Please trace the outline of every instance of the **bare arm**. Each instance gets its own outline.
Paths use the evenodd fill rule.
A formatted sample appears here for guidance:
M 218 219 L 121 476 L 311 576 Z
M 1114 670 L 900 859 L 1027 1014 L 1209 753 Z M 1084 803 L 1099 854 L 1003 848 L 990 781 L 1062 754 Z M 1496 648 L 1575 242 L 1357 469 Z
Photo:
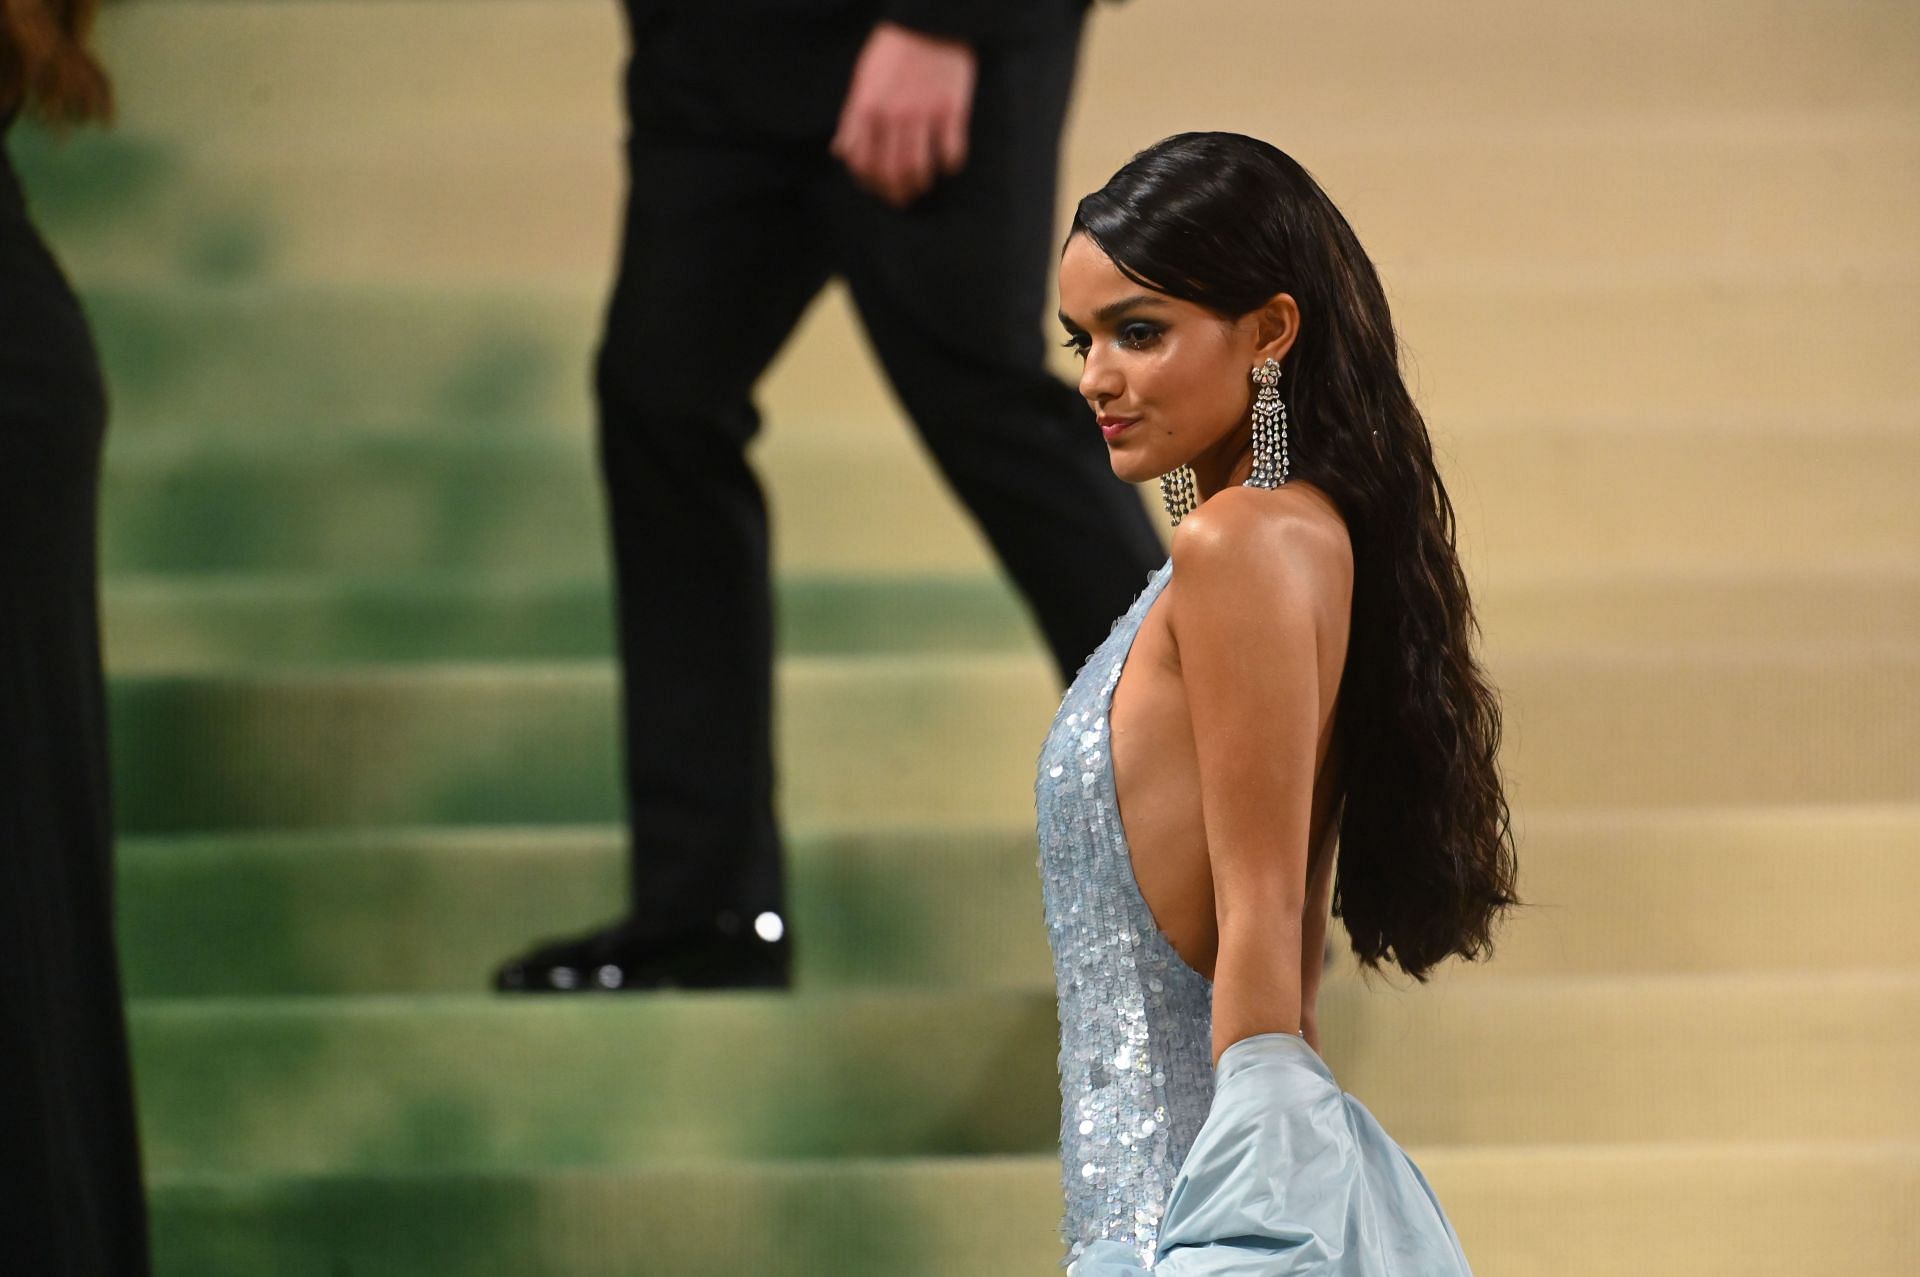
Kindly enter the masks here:
M 1317 1015 L 1317 998 L 1324 970 L 1327 934 L 1334 880 L 1335 858 L 1333 838 L 1329 833 L 1316 858 L 1310 860 L 1307 897 L 1301 946 L 1302 996 L 1301 1028 L 1306 1039 L 1316 1052 L 1320 1051 Z
M 1318 602 L 1332 589 L 1330 555 L 1312 525 L 1230 489 L 1182 522 L 1173 540 L 1174 584 L 1170 618 L 1193 725 L 1219 938 L 1214 974 L 1213 1056 L 1255 1033 L 1299 1031 L 1311 1009 L 1303 983 L 1310 835 L 1316 756 L 1323 714 L 1318 648 Z

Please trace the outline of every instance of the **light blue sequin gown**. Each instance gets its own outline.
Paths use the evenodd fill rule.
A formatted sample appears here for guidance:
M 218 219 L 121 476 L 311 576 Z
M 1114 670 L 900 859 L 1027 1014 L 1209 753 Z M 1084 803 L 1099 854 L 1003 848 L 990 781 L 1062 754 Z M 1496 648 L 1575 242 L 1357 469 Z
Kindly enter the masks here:
M 1263 1034 L 1234 1044 L 1211 1064 L 1211 983 L 1187 965 L 1159 931 L 1137 886 L 1118 810 L 1110 760 L 1109 703 L 1140 624 L 1173 573 L 1169 559 L 1082 667 L 1061 703 L 1039 759 L 1036 800 L 1045 913 L 1056 972 L 1061 1039 L 1058 1061 L 1063 1095 L 1061 1142 L 1066 1209 L 1062 1231 L 1074 1277 L 1425 1277 L 1460 1277 L 1469 1271 L 1452 1229 L 1421 1173 L 1359 1102 L 1344 1094 L 1313 1048 L 1293 1034 Z

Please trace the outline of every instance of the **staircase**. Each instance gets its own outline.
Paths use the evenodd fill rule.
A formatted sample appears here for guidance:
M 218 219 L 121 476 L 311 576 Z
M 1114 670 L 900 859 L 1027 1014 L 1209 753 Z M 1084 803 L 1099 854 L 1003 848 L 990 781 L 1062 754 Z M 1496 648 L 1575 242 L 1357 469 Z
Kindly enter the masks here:
M 837 291 L 819 302 L 764 388 L 783 650 L 777 686 L 801 987 L 794 993 L 516 1001 L 483 993 L 490 965 L 528 940 L 604 919 L 621 899 L 613 666 L 586 373 L 618 212 L 620 18 L 611 0 L 135 0 L 108 9 L 100 43 L 121 87 L 122 127 L 63 147 L 16 138 L 28 185 L 93 314 L 115 397 L 102 530 L 119 810 L 122 934 L 159 1269 L 169 1277 L 801 1277 L 959 1277 L 1055 1271 L 1055 1024 L 1030 832 L 1032 759 L 1058 696 L 1030 623 L 904 428 Z M 1141 0 L 1096 14 L 1071 133 L 1064 191 L 1092 189 L 1136 147 L 1184 127 L 1238 128 L 1279 141 L 1323 178 L 1386 276 L 1453 496 L 1507 727 L 1527 900 L 1495 962 L 1411 990 L 1334 971 L 1321 1011 L 1330 1063 L 1428 1171 L 1482 1277 L 1894 1277 L 1920 1252 L 1920 499 L 1919 10 L 1901 0 L 1269 5 L 1250 0 Z

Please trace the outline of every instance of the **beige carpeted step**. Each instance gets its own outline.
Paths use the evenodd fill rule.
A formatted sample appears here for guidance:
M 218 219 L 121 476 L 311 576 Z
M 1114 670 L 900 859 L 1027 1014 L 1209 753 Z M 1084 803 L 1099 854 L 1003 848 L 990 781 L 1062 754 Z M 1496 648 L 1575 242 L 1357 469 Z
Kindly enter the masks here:
M 1091 28 L 1080 129 L 1130 148 L 1179 127 L 1282 128 L 1299 118 L 1361 123 L 1528 118 L 1578 128 L 1606 119 L 1637 124 L 1685 115 L 1716 117 L 1906 109 L 1912 103 L 1911 63 L 1920 41 L 1912 10 L 1898 0 L 1811 5 L 1790 0 L 1691 0 L 1683 5 L 1640 0 L 1599 8 L 1473 0 L 1440 10 L 1376 0 L 1266 16 L 1237 0 L 1190 0 L 1186 4 L 1101 7 Z M 108 10 L 103 49 L 121 75 L 128 123 L 191 134 L 259 137 L 372 136 L 396 126 L 457 136 L 495 136 L 535 118 L 558 125 L 602 121 L 613 108 L 625 41 L 617 7 L 585 0 L 288 0 L 241 7 L 215 0 L 171 0 Z M 1154 92 L 1144 92 L 1138 73 L 1142 52 L 1151 50 Z
M 1626 976 L 1672 970 L 1912 969 L 1920 965 L 1920 928 L 1912 925 L 1912 903 L 1920 894 L 1920 809 L 1864 805 L 1812 807 L 1765 806 L 1692 810 L 1535 810 L 1518 813 L 1516 833 L 1524 907 L 1513 914 L 1490 964 L 1451 964 L 1449 980 L 1552 972 Z
M 243 674 L 116 680 L 113 708 L 123 828 L 130 832 L 341 824 L 564 822 L 611 819 L 618 810 L 615 782 L 615 685 L 606 665 L 575 663 L 250 671 Z M 1853 649 L 1809 646 L 1774 650 L 1569 652 L 1501 660 L 1492 671 L 1507 708 L 1502 763 L 1515 805 L 1679 806 L 1920 800 L 1920 654 L 1908 645 Z M 777 679 L 782 811 L 791 821 L 814 824 L 1024 821 L 1031 816 L 1035 757 L 1059 691 L 1039 657 L 938 656 L 805 658 L 783 663 Z
M 304 1171 L 469 1170 L 526 1164 L 596 1166 L 668 1158 L 1038 1152 L 1056 1148 L 1059 1114 L 1057 1025 L 1051 992 L 946 990 L 831 990 L 813 993 L 162 999 L 139 1003 L 131 1019 L 146 1152 L 154 1170 Z M 1910 1082 L 1920 1064 L 1920 976 L 1908 973 L 1513 980 L 1395 993 L 1338 981 L 1321 996 L 1321 1047 L 1335 1077 L 1403 1143 L 1456 1146 L 1693 1140 L 1920 1141 L 1920 1106 Z
M 1627 1273 L 1659 1277 L 1869 1277 L 1906 1275 L 1920 1246 L 1920 1218 L 1910 1208 L 1920 1194 L 1920 1144 L 1909 1142 L 1859 1145 L 1725 1144 L 1426 1151 L 1415 1153 L 1449 1212 L 1478 1277 L 1612 1277 Z
M 1773 117 L 1672 123 L 1640 129 L 1512 121 L 1471 127 L 1433 119 L 1413 128 L 1351 128 L 1321 117 L 1289 121 L 1278 137 L 1329 190 L 1390 282 L 1469 267 L 1493 273 L 1579 262 L 1637 276 L 1862 274 L 1914 259 L 1915 245 L 1902 210 L 1920 201 L 1920 125 L 1895 115 L 1782 123 Z M 109 138 L 82 138 L 65 151 L 38 145 L 25 157 L 31 186 L 93 171 L 126 192 L 121 216 L 52 205 L 50 230 L 70 266 L 93 284 L 161 283 L 187 278 L 511 286 L 554 280 L 604 288 L 611 276 L 627 178 L 612 110 L 594 126 L 547 126 L 533 116 L 506 137 L 415 135 L 405 118 L 392 119 L 378 137 L 319 135 L 288 145 L 241 137 L 205 145 L 199 135 L 126 131 Z M 1151 138 L 1094 122 L 1090 103 L 1061 188 L 1066 204 L 1102 183 L 1116 157 Z M 1109 90 L 1090 78 L 1082 97 L 1097 99 Z
M 1920 1140 L 1920 1102 L 1908 1081 L 1920 1071 L 1920 980 L 1913 973 L 1779 973 L 1448 981 L 1400 992 L 1342 984 L 1326 990 L 1321 1009 L 1323 1048 L 1343 1087 L 1363 1101 L 1398 1138 L 1411 1143 L 1459 1144 L 1660 1139 Z
M 259 833 L 122 839 L 118 850 L 120 942 L 127 987 L 135 998 L 476 991 L 497 963 L 538 936 L 575 933 L 615 915 L 626 898 L 625 830 L 609 827 L 540 826 Z M 1920 937 L 1909 902 L 1920 897 L 1920 807 L 1523 812 L 1518 836 L 1522 895 L 1528 903 L 1502 929 L 1492 962 L 1448 965 L 1443 982 L 1535 977 L 1755 971 L 1920 970 Z M 1052 990 L 1030 823 L 997 827 L 874 827 L 791 831 L 787 872 L 799 986 L 812 991 L 865 986 Z M 1352 970 L 1345 939 L 1335 934 L 1335 973 Z
M 1791 573 L 1761 562 L 1692 574 L 1649 569 L 1583 577 L 1560 565 L 1542 565 L 1539 577 L 1515 576 L 1474 582 L 1475 600 L 1486 642 L 1503 652 L 1550 649 L 1574 639 L 1595 645 L 1717 645 L 1734 639 L 1755 644 L 1893 640 L 1920 634 L 1920 569 L 1842 565 Z
M 273 573 L 115 574 L 104 591 L 108 665 L 117 675 L 207 672 L 257 666 L 606 657 L 614 642 L 607 583 L 603 575 L 538 579 L 517 572 L 360 576 Z M 1696 575 L 1517 578 L 1476 583 L 1474 599 L 1488 649 L 1501 658 L 1551 652 L 1568 645 L 1713 649 L 1734 640 L 1756 644 L 1895 642 L 1920 633 L 1920 572 L 1897 570 L 1793 574 L 1734 570 Z M 1021 601 L 1004 580 L 982 573 L 916 577 L 877 573 L 787 577 L 775 589 L 779 647 L 785 655 L 933 652 L 1034 652 L 1040 641 Z
M 1908 476 L 1920 473 L 1920 430 L 1703 425 L 1680 417 L 1642 426 L 1546 420 L 1436 429 L 1435 447 L 1458 520 L 1458 541 L 1472 582 L 1611 579 L 1780 574 L 1861 578 L 1876 570 L 1906 575 L 1920 559 L 1920 502 L 1913 501 Z M 453 571 L 584 575 L 606 565 L 604 509 L 589 442 L 507 431 L 463 433 L 447 414 L 448 426 L 374 438 L 293 426 L 224 440 L 184 429 L 130 430 L 110 445 L 103 508 L 105 562 L 110 573 L 314 572 L 395 576 Z M 756 457 L 772 513 L 776 564 L 784 574 L 943 574 L 992 570 L 992 555 L 973 522 L 897 420 L 882 435 L 852 424 L 820 433 L 791 422 L 776 428 Z M 441 379 L 425 368 L 416 372 L 422 397 L 440 393 Z M 1156 484 L 1139 490 L 1142 502 L 1158 500 Z
M 1459 542 L 1474 580 L 1538 579 L 1768 571 L 1800 572 L 1895 570 L 1920 560 L 1920 502 L 1911 499 L 1911 475 L 1920 474 L 1920 432 L 1887 424 L 1822 430 L 1762 420 L 1670 418 L 1636 423 L 1626 416 L 1555 420 L 1544 413 L 1533 421 L 1434 419 L 1435 450 L 1459 521 Z M 785 531 L 775 549 L 789 567 L 870 570 L 901 561 L 948 570 L 984 560 L 987 549 L 931 468 L 901 442 L 905 427 L 882 419 L 895 432 L 864 447 L 853 441 L 867 427 L 841 426 L 829 440 L 805 421 L 775 421 L 760 454 L 772 508 Z M 807 404 L 807 394 L 788 384 L 782 403 Z M 815 375 L 796 360 L 786 366 L 795 377 Z M 1157 502 L 1157 488 L 1146 484 L 1141 498 Z
M 1591 472 L 1595 483 L 1641 483 L 1652 468 L 1635 456 L 1638 432 L 1654 428 L 1721 433 L 1726 460 L 1738 464 L 1744 431 L 1790 432 L 1820 421 L 1843 430 L 1865 428 L 1911 432 L 1920 378 L 1899 337 L 1920 325 L 1920 268 L 1894 259 L 1861 277 L 1770 277 L 1743 271 L 1690 277 L 1670 272 L 1628 274 L 1589 265 L 1486 271 L 1467 263 L 1403 269 L 1386 278 L 1409 385 L 1434 428 L 1443 433 L 1496 426 L 1550 430 L 1563 422 L 1583 423 L 1592 440 L 1616 447 L 1609 464 Z M 869 360 L 860 330 L 837 288 L 816 307 L 763 388 L 773 429 L 818 436 L 824 423 L 890 426 L 878 382 L 846 375 Z M 1811 378 L 1769 352 L 1778 332 L 1791 330 L 1801 356 L 1822 374 Z M 1060 358 L 1057 369 L 1070 380 L 1078 375 L 1071 360 Z M 1310 447 L 1310 435 L 1297 431 L 1296 448 Z
M 680 1277 L 966 1277 L 1058 1274 L 1059 1167 L 1051 1156 L 675 1164 L 582 1171 L 522 1169 L 495 1174 L 424 1177 L 374 1173 L 326 1177 L 163 1174 L 153 1180 L 160 1254 L 194 1277 L 334 1277 L 412 1277 L 457 1263 L 461 1277 L 623 1277 L 660 1272 Z M 1920 1145 L 1770 1143 L 1410 1150 L 1443 1201 L 1478 1277 L 1807 1277 L 1908 1277 L 1920 1230 L 1909 1204 L 1920 1191 Z

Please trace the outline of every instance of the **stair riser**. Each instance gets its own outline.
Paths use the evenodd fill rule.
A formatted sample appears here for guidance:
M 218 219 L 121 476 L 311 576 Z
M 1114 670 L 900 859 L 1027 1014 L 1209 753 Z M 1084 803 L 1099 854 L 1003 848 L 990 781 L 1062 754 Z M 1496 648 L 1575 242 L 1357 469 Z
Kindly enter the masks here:
M 205 1184 L 162 1180 L 155 1194 L 155 1256 L 157 1277 L 338 1277 L 416 1277 L 429 1272 L 472 1277 L 740 1277 L 900 1277 L 973 1277 L 990 1272 L 1047 1271 L 1060 1254 L 1058 1173 L 1046 1158 L 993 1158 L 924 1162 L 765 1164 L 742 1170 L 708 1167 L 572 1176 L 510 1172 L 479 1178 L 252 1179 Z
M 126 833 L 206 828 L 431 823 L 573 823 L 617 818 L 613 675 L 600 665 L 470 667 L 240 678 L 117 680 L 112 705 L 119 819 Z M 1561 656 L 1507 659 L 1492 671 L 1508 709 L 1503 760 L 1511 796 L 1519 806 L 1906 801 L 1919 797 L 1911 761 L 1920 751 L 1920 658 L 1903 649 L 1861 655 L 1815 648 L 1792 653 Z M 1031 820 L 1034 758 L 1059 693 L 1037 656 L 786 662 L 776 712 L 784 815 L 799 826 Z
M 1775 1150 L 1764 1146 L 1690 1147 L 1513 1154 L 1434 1149 L 1419 1161 L 1448 1211 L 1477 1273 L 1485 1277 L 1608 1277 L 1626 1265 L 1639 1272 L 1697 1277 L 1790 1277 L 1823 1272 L 1896 1276 L 1920 1246 L 1920 1223 L 1901 1203 L 1920 1195 L 1920 1156 L 1908 1142 L 1858 1152 L 1803 1146 Z M 1631 1242 L 1621 1238 L 1622 1220 L 1633 1220 Z
M 464 1277 L 628 1277 L 667 1271 L 679 1277 L 894 1277 L 901 1273 L 940 1277 L 1049 1271 L 1058 1259 L 1059 1174 L 1054 1157 L 1036 1156 L 971 1161 L 643 1169 L 588 1175 L 518 1172 L 485 1177 L 385 1177 L 196 1179 L 159 1175 L 154 1186 L 156 1256 L 160 1277 L 335 1277 L 415 1277 L 424 1271 L 457 1271 Z M 1481 1277 L 1618 1277 L 1621 1219 L 1632 1219 L 1635 1271 L 1707 1277 L 1800 1277 L 1816 1271 L 1894 1277 L 1920 1246 L 1920 1228 L 1908 1206 L 1920 1192 L 1920 1159 L 1910 1150 L 1757 1147 L 1715 1150 L 1565 1148 L 1533 1151 L 1414 1150 Z
M 537 937 L 577 931 L 619 913 L 628 897 L 623 838 L 616 832 L 552 830 L 408 840 L 384 846 L 376 834 L 353 845 L 123 843 L 120 853 L 120 944 L 127 988 L 132 997 L 479 991 L 487 986 L 493 966 Z M 801 988 L 868 986 L 1052 989 L 1031 833 L 1018 828 L 997 834 L 903 834 L 796 840 L 789 858 L 791 922 Z
M 1920 983 L 1908 977 L 1789 974 L 1698 979 L 1622 976 L 1590 981 L 1550 979 L 1443 983 L 1403 993 L 1329 997 L 1322 1008 L 1323 1048 L 1340 1079 L 1403 1143 L 1463 1146 L 1553 1142 L 1801 1140 L 1913 1140 L 1920 1136 L 1920 1107 L 1902 1094 L 1920 1063 Z
M 537 937 L 579 930 L 617 913 L 627 898 L 623 837 L 615 830 L 561 829 L 124 841 L 119 849 L 119 940 L 126 987 L 132 997 L 477 992 L 496 963 Z M 1905 809 L 1787 811 L 1774 815 L 1522 819 L 1519 836 L 1523 908 L 1502 930 L 1494 962 L 1449 968 L 1448 981 L 1582 974 L 1882 968 L 1920 971 L 1920 940 L 1906 903 L 1920 896 L 1920 819 Z M 1052 990 L 1031 832 L 1015 826 L 1002 832 L 908 831 L 795 837 L 788 860 L 799 985 L 809 990 L 876 985 Z M 1336 970 L 1352 962 L 1336 934 Z
M 1721 0 L 1678 7 L 1641 0 L 1603 12 L 1558 6 L 1528 9 L 1482 0 L 1433 13 L 1382 0 L 1322 10 L 1273 34 L 1293 51 L 1278 74 L 1266 25 L 1240 40 L 1249 20 L 1244 2 L 1215 0 L 1172 8 L 1099 11 L 1092 22 L 1076 126 L 1083 149 L 1106 156 L 1102 177 L 1135 148 L 1196 119 L 1278 134 L 1299 116 L 1357 124 L 1532 119 L 1582 128 L 1601 118 L 1620 126 L 1684 116 L 1779 116 L 1903 108 L 1911 104 L 1910 69 L 1920 45 L 1911 11 L 1894 0 L 1836 6 Z M 237 9 L 216 3 L 173 3 L 113 9 L 102 22 L 102 51 L 120 75 L 126 124 L 178 134 L 293 140 L 378 137 L 393 129 L 449 140 L 600 123 L 614 114 L 625 41 L 618 10 L 609 5 L 522 0 L 465 6 L 454 29 L 439 4 L 378 4 L 306 0 Z M 1126 78 L 1143 49 L 1182 87 L 1158 103 Z M 1364 74 L 1334 52 L 1357 47 L 1369 52 Z M 381 40 L 365 38 L 370 13 L 378 16 Z
M 1568 816 L 1521 813 L 1516 829 L 1524 906 L 1510 918 L 1492 964 L 1456 964 L 1448 970 L 1452 979 L 1499 978 L 1543 974 L 1626 975 L 1667 971 L 1913 970 L 1920 967 L 1920 930 L 1912 927 L 1909 908 L 1920 874 L 1920 827 L 1906 809 L 1867 806 L 1797 810 L 1754 806 L 1734 811 Z
M 1920 132 L 1892 117 L 1799 134 L 1739 126 L 1631 134 L 1519 126 L 1464 134 L 1442 123 L 1422 133 L 1347 134 L 1305 121 L 1288 129 L 1288 146 L 1331 192 L 1388 278 L 1478 266 L 1491 273 L 1584 266 L 1643 276 L 1749 272 L 1770 277 L 1871 272 L 1913 260 L 1913 237 L 1895 210 L 1920 204 Z M 465 140 L 462 145 L 387 135 L 371 148 L 364 138 L 261 148 L 253 138 L 229 148 L 196 146 L 192 138 L 126 135 L 85 139 L 64 149 L 29 144 L 22 166 L 29 189 L 107 189 L 117 193 L 115 214 L 54 199 L 46 228 L 70 270 L 90 284 L 214 280 L 507 285 L 562 281 L 603 288 L 612 271 L 626 183 L 617 122 L 611 119 L 556 137 Z M 1077 148 L 1063 185 L 1075 192 L 1099 186 L 1110 153 L 1092 142 Z
M 1621 431 L 1450 431 L 1435 439 L 1443 475 L 1459 518 L 1459 545 L 1475 580 L 1501 581 L 1629 573 L 1810 572 L 1860 564 L 1910 568 L 1920 545 L 1920 502 L 1913 501 L 1909 477 L 1920 472 L 1920 432 L 1879 433 Z M 458 441 L 448 440 L 273 448 L 124 446 L 111 452 L 104 494 L 104 564 L 110 574 L 285 572 L 397 573 L 494 572 L 594 577 L 607 571 L 604 500 L 587 444 Z M 979 573 L 993 562 L 980 533 L 927 461 L 901 435 L 882 447 L 796 445 L 766 448 L 759 466 L 770 494 L 780 567 L 791 573 Z M 914 529 L 910 535 L 875 537 L 877 527 Z M 1614 478 L 1622 466 L 1633 467 L 1631 484 Z
M 676 995 L 578 1000 L 475 998 L 464 1001 L 211 1002 L 136 1006 L 131 1020 L 145 1161 L 154 1170 L 484 1169 L 518 1164 L 591 1166 L 663 1158 L 714 1160 L 743 1156 L 971 1155 L 1042 1148 L 1057 1128 L 1057 1022 L 1050 996 L 903 995 L 804 1001 L 773 995 Z
M 148 577 L 108 586 L 104 605 L 109 667 L 117 673 L 218 672 L 253 666 L 606 657 L 613 647 L 614 623 L 607 584 L 599 578 L 560 578 L 550 583 L 496 578 L 337 580 L 323 577 L 202 579 Z M 1014 594 L 997 579 L 983 574 L 934 580 L 905 577 L 782 580 L 776 587 L 777 644 L 784 654 L 835 655 L 862 653 L 1031 651 L 1040 641 Z M 1920 618 L 1919 579 L 1910 606 Z
M 661 1158 L 950 1154 L 1051 1150 L 1058 1132 L 1057 1023 L 1049 994 L 971 994 L 589 998 L 535 1004 L 503 998 L 148 1004 L 134 1008 L 134 1045 L 147 1163 L 156 1171 L 479 1170 L 516 1165 L 603 1165 Z M 1920 1110 L 1906 1096 L 1920 1059 L 1920 980 L 1785 976 L 1726 980 L 1535 981 L 1384 992 L 1337 980 L 1322 997 L 1323 1050 L 1341 1082 L 1409 1146 L 1720 1140 L 1920 1140 Z
M 1531 279 L 1462 268 L 1390 279 L 1406 377 L 1437 430 L 1465 430 L 1491 418 L 1529 427 L 1573 416 L 1617 431 L 1679 415 L 1800 427 L 1808 420 L 1910 413 L 1920 382 L 1901 337 L 1920 326 L 1920 300 L 1911 269 L 1875 271 L 1868 278 L 1635 280 L 1601 272 Z M 472 433 L 537 426 L 580 434 L 592 418 L 590 369 L 603 303 L 601 289 L 86 289 L 123 434 L 172 427 L 258 436 L 263 422 L 285 430 L 392 429 Z M 771 436 L 900 441 L 899 412 L 837 285 L 810 312 L 762 385 Z M 1794 331 L 1798 363 L 1772 356 L 1782 331 Z M 1070 380 L 1078 375 L 1071 360 L 1056 350 L 1055 370 Z
M 108 666 L 118 674 L 229 673 L 256 667 L 394 662 L 549 660 L 608 656 L 614 624 L 603 581 L 563 578 L 548 584 L 513 578 L 463 577 L 347 581 L 240 576 L 227 578 L 124 577 L 109 583 L 104 597 Z M 1586 645 L 1723 647 L 1735 635 L 1745 644 L 1897 642 L 1920 631 L 1920 576 L 1890 571 L 1814 577 L 1778 573 L 1713 575 L 1644 580 L 1605 577 L 1476 584 L 1474 604 L 1495 658 L 1535 655 Z M 1040 642 L 1015 593 L 984 573 L 927 579 L 877 575 L 785 579 L 777 588 L 778 647 L 787 655 L 1031 652 Z

